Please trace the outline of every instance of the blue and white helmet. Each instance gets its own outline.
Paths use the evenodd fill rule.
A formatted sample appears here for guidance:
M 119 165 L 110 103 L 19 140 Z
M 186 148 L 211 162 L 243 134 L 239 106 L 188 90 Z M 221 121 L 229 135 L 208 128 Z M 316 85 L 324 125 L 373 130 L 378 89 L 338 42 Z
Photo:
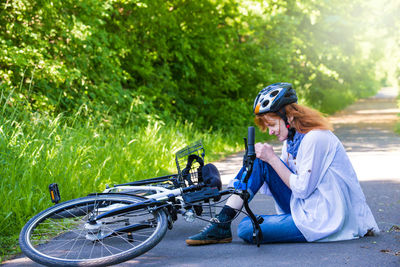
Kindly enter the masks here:
M 289 104 L 297 102 L 297 96 L 295 91 L 292 87 L 292 84 L 288 83 L 275 83 L 266 87 L 260 91 L 256 98 L 254 102 L 253 110 L 255 115 L 259 115 L 270 112 L 276 112 L 280 111 L 282 107 Z

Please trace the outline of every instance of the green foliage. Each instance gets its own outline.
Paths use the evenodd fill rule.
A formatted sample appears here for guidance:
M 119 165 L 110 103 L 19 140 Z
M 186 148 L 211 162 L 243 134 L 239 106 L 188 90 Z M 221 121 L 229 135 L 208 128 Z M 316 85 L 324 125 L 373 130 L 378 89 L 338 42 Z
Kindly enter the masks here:
M 9 104 L 24 103 L 24 109 L 56 115 L 62 111 L 73 115 L 84 105 L 88 114 L 94 114 L 115 124 L 125 124 L 146 125 L 149 117 L 164 120 L 189 120 L 199 126 L 229 129 L 233 126 L 244 125 L 251 115 L 251 104 L 254 96 L 261 87 L 273 82 L 282 81 L 293 82 L 304 102 L 325 112 L 333 112 L 360 97 L 372 94 L 376 89 L 372 56 L 364 52 L 355 38 L 362 39 L 362 14 L 353 16 L 364 2 L 360 0 L 349 3 L 337 0 L 327 2 L 303 0 L 255 1 L 215 0 L 194 1 L 178 0 L 131 0 L 83 1 L 11 0 L 2 3 L 0 9 L 0 88 L 6 96 L 12 92 Z
M 0 262 L 1 264 L 3 260 L 6 260 L 10 258 L 12 254 L 16 254 L 14 253 L 19 250 L 19 248 L 17 242 L 18 238 L 18 234 L 17 233 L 13 235 L 10 235 L 2 236 L 0 240 Z
M 284 64 L 278 64 L 279 69 L 272 72 L 287 75 L 285 78 L 293 83 L 299 94 L 302 102 L 310 105 L 326 113 L 331 113 L 344 107 L 358 98 L 368 96 L 374 93 L 378 88 L 375 78 L 375 71 L 372 60 L 362 53 L 362 46 L 353 39 L 360 35 L 355 28 L 360 28 L 360 20 L 353 17 L 351 10 L 357 8 L 359 2 L 350 3 L 341 1 L 318 2 L 310 1 L 273 1 L 272 4 L 268 1 L 266 14 L 277 14 L 268 18 L 268 25 L 273 25 L 268 33 L 263 35 L 260 43 L 271 43 L 271 39 L 278 44 L 268 49 L 278 52 L 279 58 L 272 60 L 274 64 L 281 62 Z M 264 27 L 264 22 L 259 26 Z

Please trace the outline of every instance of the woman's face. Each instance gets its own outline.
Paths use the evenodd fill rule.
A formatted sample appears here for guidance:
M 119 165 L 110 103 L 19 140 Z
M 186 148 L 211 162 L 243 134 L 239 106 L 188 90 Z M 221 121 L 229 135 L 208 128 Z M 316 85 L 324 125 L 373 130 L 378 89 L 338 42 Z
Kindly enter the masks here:
M 268 127 L 269 135 L 275 135 L 281 143 L 287 139 L 288 135 L 288 130 L 285 125 L 284 121 L 280 118 L 273 117 L 269 117 L 267 127 Z

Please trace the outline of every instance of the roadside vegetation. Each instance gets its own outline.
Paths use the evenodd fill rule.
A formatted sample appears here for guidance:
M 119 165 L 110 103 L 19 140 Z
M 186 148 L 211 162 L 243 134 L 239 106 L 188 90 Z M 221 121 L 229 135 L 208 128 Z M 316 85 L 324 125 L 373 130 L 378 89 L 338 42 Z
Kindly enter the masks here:
M 385 42 L 373 42 L 387 37 L 383 32 L 371 36 L 371 32 L 381 21 L 370 17 L 375 2 L 359 0 L 352 1 L 272 0 L 263 1 L 215 0 L 191 1 L 179 0 L 97 0 L 75 1 L 10 0 L 0 3 L 0 204 L 0 262 L 8 255 L 18 252 L 17 239 L 20 229 L 31 216 L 51 205 L 48 195 L 48 184 L 56 182 L 60 185 L 62 199 L 66 200 L 104 189 L 105 185 L 152 177 L 175 172 L 174 152 L 201 138 L 206 149 L 206 158 L 209 162 L 241 149 L 247 125 L 252 124 L 252 99 L 262 87 L 274 82 L 291 82 L 297 90 L 300 102 L 328 114 L 341 109 L 359 98 L 370 96 L 376 92 L 381 82 L 389 79 L 387 72 L 376 65 L 385 53 Z M 395 15 L 398 7 L 393 5 L 392 11 Z
M 1 153 L 0 172 L 2 179 L 0 186 L 0 230 L 1 238 L 0 244 L 3 255 L 14 251 L 19 230 L 26 222 L 29 217 L 52 205 L 49 196 L 48 187 L 49 183 L 58 183 L 60 189 L 62 200 L 66 200 L 105 190 L 106 183 L 110 185 L 168 174 L 176 173 L 174 153 L 191 142 L 202 139 L 206 152 L 206 161 L 209 162 L 227 154 L 240 150 L 237 136 L 219 131 L 198 131 L 190 123 L 150 121 L 146 126 L 137 127 L 131 126 L 113 128 L 102 123 L 88 121 L 84 123 L 78 120 L 79 114 L 69 117 L 59 116 L 52 118 L 42 115 L 36 114 L 22 122 L 2 116 L 0 120 L 0 149 Z

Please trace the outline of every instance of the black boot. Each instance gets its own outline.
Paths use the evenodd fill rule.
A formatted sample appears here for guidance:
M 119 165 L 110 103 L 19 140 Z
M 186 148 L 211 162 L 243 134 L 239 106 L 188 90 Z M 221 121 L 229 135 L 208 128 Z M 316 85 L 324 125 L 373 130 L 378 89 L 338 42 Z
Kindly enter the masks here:
M 189 245 L 203 245 L 221 243 L 230 243 L 232 240 L 231 224 L 231 220 L 235 217 L 236 211 L 230 207 L 225 205 L 221 212 L 216 216 L 220 223 L 215 223 L 211 222 L 199 233 L 188 238 L 185 242 Z

